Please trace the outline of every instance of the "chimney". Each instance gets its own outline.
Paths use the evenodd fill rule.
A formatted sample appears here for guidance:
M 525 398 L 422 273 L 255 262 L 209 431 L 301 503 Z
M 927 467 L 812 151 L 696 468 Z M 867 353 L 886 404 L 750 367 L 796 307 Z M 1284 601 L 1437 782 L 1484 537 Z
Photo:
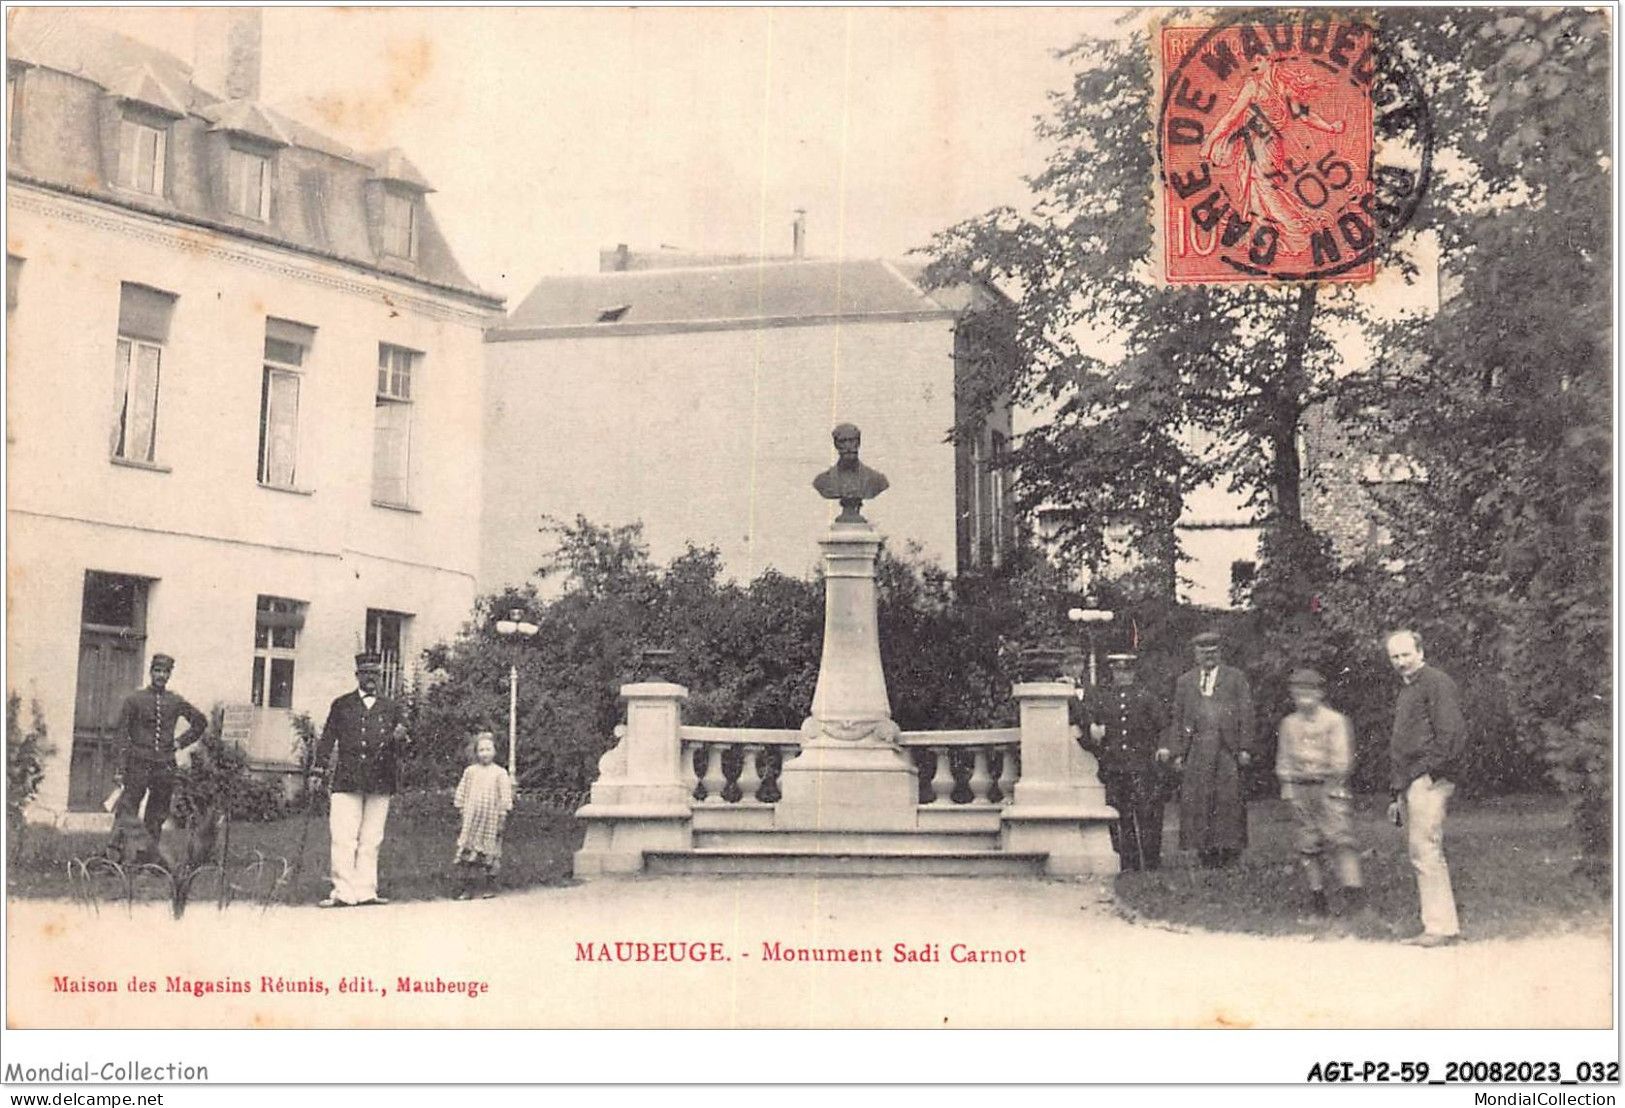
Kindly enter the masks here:
M 793 257 L 797 260 L 804 259 L 806 255 L 806 209 L 795 209 L 795 217 L 792 228 L 793 244 Z
M 630 267 L 630 253 L 628 245 L 624 243 L 617 244 L 615 255 L 615 263 L 614 267 L 616 271 L 627 271 Z
M 196 9 L 193 80 L 196 85 L 227 100 L 245 99 L 255 101 L 259 100 L 261 75 L 262 10 L 251 7 L 211 7 Z

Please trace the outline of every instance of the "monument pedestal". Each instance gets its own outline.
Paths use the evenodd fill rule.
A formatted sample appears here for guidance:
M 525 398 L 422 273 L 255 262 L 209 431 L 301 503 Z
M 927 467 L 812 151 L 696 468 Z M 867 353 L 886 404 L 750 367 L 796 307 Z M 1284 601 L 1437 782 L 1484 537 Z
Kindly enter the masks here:
M 780 778 L 781 796 L 775 811 L 775 830 L 814 831 L 914 831 L 917 825 L 918 785 L 916 769 L 900 748 L 891 745 L 845 746 L 828 743 L 805 746 L 799 756 L 786 764 Z
M 825 636 L 811 716 L 804 722 L 802 752 L 784 766 L 779 783 L 782 794 L 775 811 L 775 828 L 784 830 L 911 831 L 917 827 L 918 781 L 914 764 L 897 744 L 880 657 L 874 570 L 881 540 L 866 522 L 836 522 L 822 543 L 826 590 Z

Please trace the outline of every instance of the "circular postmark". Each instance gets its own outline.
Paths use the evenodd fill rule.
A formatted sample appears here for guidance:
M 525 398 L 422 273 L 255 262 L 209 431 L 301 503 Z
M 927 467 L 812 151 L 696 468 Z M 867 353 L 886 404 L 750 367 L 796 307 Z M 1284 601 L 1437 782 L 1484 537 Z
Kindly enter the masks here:
M 1214 24 L 1161 27 L 1155 45 L 1165 74 L 1157 120 L 1164 279 L 1171 284 L 1255 281 L 1359 281 L 1373 278 L 1382 248 L 1410 222 L 1426 190 L 1432 167 L 1433 135 L 1424 90 L 1394 50 L 1381 43 L 1372 23 L 1313 10 L 1303 13 L 1232 16 Z

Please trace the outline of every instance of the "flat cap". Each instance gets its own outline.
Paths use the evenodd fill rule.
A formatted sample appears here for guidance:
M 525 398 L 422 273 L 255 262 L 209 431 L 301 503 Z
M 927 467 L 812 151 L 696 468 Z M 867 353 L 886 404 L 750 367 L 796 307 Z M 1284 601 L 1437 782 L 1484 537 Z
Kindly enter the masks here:
M 1292 670 L 1287 681 L 1289 687 L 1299 687 L 1325 689 L 1325 679 L 1319 672 L 1311 668 L 1300 668 Z
M 1223 641 L 1218 631 L 1206 630 L 1193 636 L 1190 641 L 1192 646 L 1217 646 Z

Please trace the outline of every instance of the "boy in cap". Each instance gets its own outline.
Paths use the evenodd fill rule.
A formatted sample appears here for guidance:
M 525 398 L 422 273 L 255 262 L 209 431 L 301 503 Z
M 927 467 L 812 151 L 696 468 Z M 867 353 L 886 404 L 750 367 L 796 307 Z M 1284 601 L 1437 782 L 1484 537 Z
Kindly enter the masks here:
M 378 891 L 377 863 L 391 799 L 397 787 L 399 769 L 409 744 L 405 706 L 379 692 L 382 670 L 382 657 L 371 652 L 355 655 L 357 688 L 333 701 L 312 762 L 310 787 L 321 787 L 325 775 L 330 792 L 331 892 L 318 906 L 328 908 L 389 903 Z
M 1290 804 L 1297 823 L 1297 843 L 1310 891 L 1313 916 L 1324 917 L 1330 914 L 1321 857 L 1330 849 L 1343 897 L 1343 913 L 1359 910 L 1363 903 L 1363 889 L 1358 855 L 1351 829 L 1351 798 L 1348 781 L 1353 762 L 1352 729 L 1347 717 L 1325 705 L 1325 680 L 1316 670 L 1301 667 L 1290 674 L 1287 685 L 1296 709 L 1280 722 L 1276 771 L 1284 798 Z

